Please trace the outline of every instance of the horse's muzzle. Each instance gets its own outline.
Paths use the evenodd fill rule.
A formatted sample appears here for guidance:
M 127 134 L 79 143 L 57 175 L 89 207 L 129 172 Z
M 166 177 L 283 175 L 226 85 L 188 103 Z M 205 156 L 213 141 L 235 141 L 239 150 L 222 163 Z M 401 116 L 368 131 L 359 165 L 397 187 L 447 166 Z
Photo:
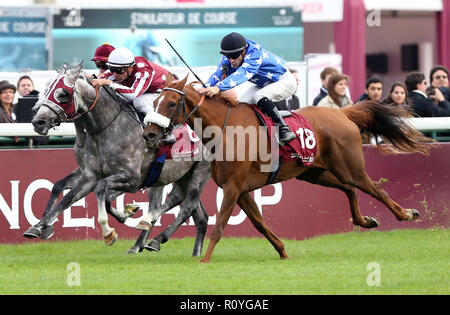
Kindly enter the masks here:
M 46 119 L 38 119 L 34 118 L 31 122 L 33 124 L 35 132 L 41 135 L 47 135 L 49 129 L 49 125 Z
M 158 147 L 159 143 L 159 139 L 160 140 L 157 134 L 153 132 L 149 131 L 144 131 L 143 133 L 143 137 L 145 141 L 147 146 L 151 148 L 155 148 Z

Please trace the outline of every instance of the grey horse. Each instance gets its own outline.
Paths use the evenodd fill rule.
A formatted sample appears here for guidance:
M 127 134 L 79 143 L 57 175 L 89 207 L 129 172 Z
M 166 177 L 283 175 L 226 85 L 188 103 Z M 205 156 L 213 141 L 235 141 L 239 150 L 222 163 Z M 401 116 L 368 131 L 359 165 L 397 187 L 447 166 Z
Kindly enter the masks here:
M 111 202 L 118 196 L 125 192 L 133 193 L 144 186 L 151 163 L 155 158 L 156 151 L 146 147 L 139 121 L 128 105 L 121 103 L 116 94 L 106 88 L 94 89 L 81 74 L 81 64 L 69 70 L 65 65 L 59 69 L 57 77 L 49 82 L 46 90 L 35 106 L 36 113 L 32 122 L 37 133 L 46 135 L 49 129 L 68 119 L 73 119 L 77 132 L 75 150 L 77 162 L 80 167 L 55 185 L 42 219 L 23 234 L 27 237 L 47 239 L 53 234 L 52 224 L 62 211 L 91 192 L 96 192 L 98 203 L 98 215 L 97 220 L 101 227 L 103 236 L 107 245 L 112 245 L 117 237 L 115 230 L 109 226 L 107 212 L 111 213 L 118 221 L 122 223 L 137 210 L 132 208 L 122 213 L 111 207 Z M 166 203 L 160 207 L 162 188 L 152 188 L 153 194 L 149 206 L 149 215 L 144 219 L 151 224 L 139 226 L 143 231 L 133 247 L 128 252 L 133 253 L 142 251 L 152 226 L 160 215 L 177 205 L 182 204 L 179 214 L 173 223 L 146 247 L 151 250 L 159 250 L 159 244 L 164 243 L 185 220 L 192 216 L 196 225 L 196 237 L 193 255 L 200 256 L 207 225 L 208 215 L 200 200 L 201 191 L 210 177 L 210 167 L 208 161 L 179 161 L 167 160 L 154 187 L 160 187 L 173 182 L 174 187 Z M 71 189 L 57 204 L 58 194 L 67 187 Z

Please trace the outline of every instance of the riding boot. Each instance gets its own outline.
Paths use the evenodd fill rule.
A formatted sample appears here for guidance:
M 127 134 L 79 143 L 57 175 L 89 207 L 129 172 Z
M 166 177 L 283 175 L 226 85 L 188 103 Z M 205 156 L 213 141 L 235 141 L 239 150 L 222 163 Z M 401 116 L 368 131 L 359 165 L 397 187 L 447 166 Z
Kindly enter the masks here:
M 160 140 L 162 145 L 168 144 L 172 144 L 176 142 L 177 140 L 175 136 L 172 132 L 167 132 L 161 140 Z
M 257 103 L 261 110 L 272 119 L 275 125 L 279 127 L 279 140 L 280 144 L 285 144 L 292 140 L 296 138 L 296 135 L 291 131 L 289 127 L 284 120 L 276 107 L 268 98 L 264 97 Z

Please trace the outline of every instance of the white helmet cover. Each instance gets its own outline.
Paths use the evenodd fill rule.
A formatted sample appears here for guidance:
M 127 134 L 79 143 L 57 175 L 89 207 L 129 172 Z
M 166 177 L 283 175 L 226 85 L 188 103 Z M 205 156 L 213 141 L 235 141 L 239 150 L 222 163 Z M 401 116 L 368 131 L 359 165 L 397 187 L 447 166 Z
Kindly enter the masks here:
M 134 54 L 128 49 L 124 47 L 120 47 L 115 49 L 109 55 L 107 64 L 108 66 L 117 67 L 131 66 L 134 62 Z

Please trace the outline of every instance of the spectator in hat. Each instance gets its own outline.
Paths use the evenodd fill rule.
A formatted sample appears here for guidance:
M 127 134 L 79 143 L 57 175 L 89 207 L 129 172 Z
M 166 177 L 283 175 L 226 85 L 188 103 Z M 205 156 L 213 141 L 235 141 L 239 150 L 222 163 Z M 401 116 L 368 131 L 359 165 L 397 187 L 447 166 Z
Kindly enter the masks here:
M 14 112 L 14 106 L 13 102 L 15 93 L 17 88 L 7 80 L 2 80 L 4 81 L 0 81 L 0 123 L 14 123 L 16 119 L 16 116 Z

